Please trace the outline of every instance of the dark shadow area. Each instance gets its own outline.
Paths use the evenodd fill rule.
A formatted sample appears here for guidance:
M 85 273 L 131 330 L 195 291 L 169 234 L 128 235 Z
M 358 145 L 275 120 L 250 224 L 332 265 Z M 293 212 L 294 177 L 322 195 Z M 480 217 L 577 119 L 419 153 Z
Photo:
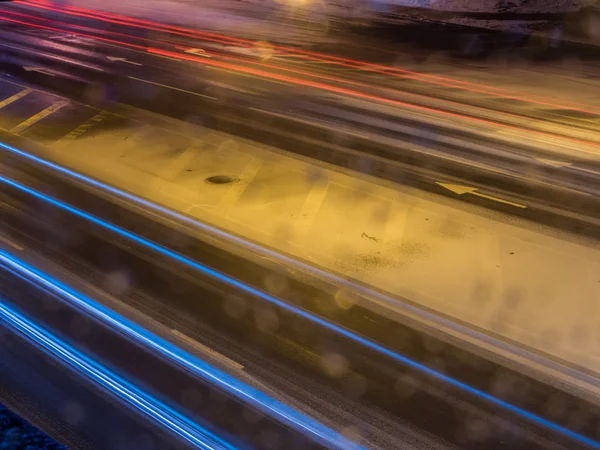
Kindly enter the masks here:
M 44 450 L 64 450 L 65 448 L 37 429 L 13 413 L 4 406 L 0 404 L 0 448 L 8 450 L 24 449 L 31 450 L 35 449 Z
M 411 18 L 402 19 L 395 15 L 377 20 L 368 27 L 348 27 L 347 31 L 358 45 L 343 51 L 350 57 L 365 59 L 382 63 L 391 62 L 398 52 L 413 54 L 416 61 L 425 61 L 431 53 L 443 53 L 456 58 L 478 60 L 489 58 L 503 52 L 513 52 L 510 56 L 536 61 L 561 60 L 567 57 L 576 58 L 582 61 L 596 61 L 600 59 L 599 46 L 585 40 L 591 38 L 590 34 L 596 21 L 600 24 L 600 11 L 595 8 L 584 8 L 579 11 L 567 14 L 463 13 L 427 12 L 427 16 L 421 19 Z M 462 19 L 505 21 L 504 29 L 494 29 L 448 23 L 448 19 Z M 525 28 L 530 31 L 517 31 Z

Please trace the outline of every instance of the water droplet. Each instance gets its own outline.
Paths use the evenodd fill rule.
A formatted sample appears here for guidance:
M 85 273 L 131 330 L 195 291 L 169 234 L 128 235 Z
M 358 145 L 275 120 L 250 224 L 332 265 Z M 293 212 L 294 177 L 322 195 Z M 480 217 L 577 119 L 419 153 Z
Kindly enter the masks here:
M 272 332 L 276 331 L 279 326 L 279 319 L 277 313 L 272 308 L 268 307 L 262 307 L 255 311 L 255 320 L 258 327 L 261 331 L 266 332 Z
M 358 300 L 354 294 L 344 289 L 340 289 L 334 294 L 334 299 L 337 305 L 342 309 L 346 310 L 356 304 Z
M 332 377 L 340 377 L 344 375 L 348 372 L 349 368 L 348 362 L 346 358 L 342 355 L 337 353 L 330 352 L 323 355 L 321 360 L 322 366 L 327 374 Z
M 247 304 L 245 299 L 237 296 L 229 296 L 225 301 L 223 306 L 226 313 L 227 314 L 232 317 L 238 319 L 242 318 L 248 309 Z
M 85 412 L 82 406 L 75 402 L 67 402 L 62 409 L 62 414 L 65 420 L 71 425 L 76 426 L 82 423 L 85 419 Z
M 109 273 L 106 278 L 106 288 L 112 293 L 121 295 L 128 291 L 130 287 L 130 282 L 128 274 L 124 271 L 118 271 Z

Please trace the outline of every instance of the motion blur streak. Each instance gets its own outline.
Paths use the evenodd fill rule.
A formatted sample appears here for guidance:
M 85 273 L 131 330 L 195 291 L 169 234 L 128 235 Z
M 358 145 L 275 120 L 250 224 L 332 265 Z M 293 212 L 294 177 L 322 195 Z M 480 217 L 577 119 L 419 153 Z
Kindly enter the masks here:
M 466 393 L 473 395 L 540 425 L 587 445 L 600 449 L 600 443 L 589 438 L 538 416 L 452 378 L 369 340 L 344 328 L 287 303 L 260 290 L 247 285 L 239 281 L 152 242 L 63 203 L 59 201 L 13 181 L 0 176 L 0 181 L 69 212 L 134 241 L 220 281 L 276 305 L 281 308 L 301 316 L 342 336 L 358 344 L 385 355 L 428 376 L 444 382 Z
M 413 104 L 378 96 L 345 88 L 277 74 L 267 72 L 260 70 L 234 65 L 205 58 L 158 49 L 152 48 L 146 49 L 150 53 L 197 62 L 210 66 L 219 67 L 247 74 L 305 86 L 340 94 L 390 104 L 396 106 L 432 113 L 442 116 L 446 116 L 483 124 L 485 125 L 530 133 L 535 135 L 553 139 L 562 139 L 566 141 L 597 147 L 600 147 L 599 143 L 592 141 L 564 136 L 559 136 L 549 133 L 527 129 L 474 117 L 437 109 L 430 107 Z
M 45 288 L 68 300 L 82 310 L 108 324 L 132 339 L 143 344 L 198 376 L 267 414 L 272 416 L 296 430 L 308 434 L 317 441 L 329 448 L 359 450 L 361 447 L 328 428 L 247 385 L 201 360 L 185 352 L 172 344 L 78 292 L 6 252 L 0 250 L 0 264 L 4 264 L 22 276 L 34 281 Z M 93 220 L 100 224 L 104 223 L 111 230 L 120 231 L 118 228 L 87 215 L 31 190 L 11 182 L 11 185 L 72 212 Z M 7 182 L 1 176 L 0 181 Z M 154 247 L 159 247 L 150 243 Z
M 417 72 L 397 67 L 393 67 L 345 58 L 294 48 L 282 46 L 274 46 L 274 48 L 288 52 L 303 55 L 310 59 L 317 61 L 328 61 L 341 66 L 364 69 L 365 71 L 418 80 L 427 83 L 456 88 L 489 95 L 525 101 L 531 103 L 559 108 L 564 108 L 582 112 L 592 112 L 589 105 L 567 102 L 561 104 L 551 103 L 552 99 L 537 95 L 530 96 L 517 95 L 512 91 L 506 89 L 445 77 Z M 116 24 L 170 33 L 188 37 L 197 37 L 211 41 L 241 44 L 247 47 L 252 47 L 256 44 L 254 41 L 170 25 L 109 13 L 77 7 L 66 6 L 61 9 L 50 6 L 42 2 L 30 1 L 15 1 L 19 3 L 57 12 L 65 13 L 76 16 L 90 18 Z M 543 102 L 534 98 L 543 99 Z
M 400 68 L 381 65 L 294 48 L 282 46 L 275 46 L 274 48 L 292 53 L 304 55 L 309 59 L 334 62 L 339 65 L 349 67 L 359 67 L 368 71 L 407 78 L 417 79 L 423 82 L 462 89 L 485 94 L 527 101 L 531 103 L 586 112 L 592 112 L 582 108 L 590 106 L 565 101 L 562 105 L 532 99 L 536 97 L 542 99 L 547 99 L 538 95 L 531 97 L 509 95 L 513 92 L 506 89 L 455 79 L 412 71 Z M 42 2 L 32 1 L 15 1 L 19 3 L 40 8 L 103 21 L 118 24 L 164 32 L 190 37 L 198 37 L 203 39 L 225 41 L 251 47 L 255 45 L 254 41 L 170 25 L 109 13 L 77 7 L 68 6 L 60 8 L 53 7 Z M 478 87 L 486 90 L 469 88 L 468 86 Z
M 376 84 L 372 84 L 346 79 L 339 77 L 325 75 L 262 62 L 254 61 L 232 56 L 219 55 L 219 59 L 242 63 L 249 63 L 253 65 L 309 77 L 364 88 L 373 89 L 395 95 L 400 93 L 404 96 L 415 97 L 420 97 L 418 95 L 395 89 L 382 87 Z M 41 18 L 36 16 L 8 11 L 2 11 L 2 14 L 52 23 L 56 26 L 71 27 L 86 31 L 99 31 L 94 28 L 71 24 L 50 19 Z M 149 44 L 173 44 L 170 42 L 134 36 L 106 30 L 102 30 L 102 33 L 124 38 L 132 39 Z M 34 27 L 38 27 L 40 25 L 30 22 L 18 22 L 17 19 L 5 19 L 0 16 L 0 20 L 5 20 Z M 189 46 L 182 47 L 180 43 L 175 42 L 177 50 L 185 51 L 189 49 Z M 52 27 L 45 28 L 66 33 L 72 33 L 66 30 Z M 132 48 L 144 49 L 149 48 L 150 45 L 143 47 L 134 47 Z M 205 53 L 210 56 L 215 56 L 209 52 Z M 128 45 L 124 41 L 122 45 Z M 513 116 L 512 114 L 504 113 L 507 115 Z
M 69 14 L 78 17 L 90 18 L 109 23 L 147 30 L 165 32 L 164 27 L 158 27 L 142 26 L 131 23 L 127 21 L 119 20 L 110 20 L 100 17 L 95 17 L 85 14 L 80 14 L 69 12 Z M 251 47 L 255 44 L 249 43 L 244 42 L 240 44 L 236 39 L 224 36 L 214 37 L 203 36 L 202 39 L 208 41 L 231 45 L 235 43 L 237 45 L 242 45 L 246 47 Z M 26 15 L 24 14 L 6 11 L 1 11 L 4 13 L 18 15 L 35 18 L 38 20 L 43 20 L 48 22 L 61 23 L 52 19 L 46 19 L 36 16 Z M 55 8 L 43 7 L 41 8 L 57 12 L 67 12 Z M 189 37 L 189 34 L 185 33 L 170 33 L 180 36 Z M 14 2 L 18 4 L 23 2 Z M 107 32 L 105 29 L 101 31 Z
M 0 296 L 0 318 L 39 349 L 53 356 L 85 377 L 91 380 L 104 391 L 125 402 L 145 415 L 160 426 L 165 428 L 195 447 L 208 450 L 232 450 L 236 448 L 195 423 L 184 417 L 164 404 L 134 386 L 43 329 L 13 309 L 7 306 L 5 301 Z
M 340 83 L 369 88 L 374 88 L 392 93 L 398 93 L 398 90 L 382 88 L 378 86 L 360 82 L 349 80 L 339 77 L 328 76 L 301 70 L 293 69 L 276 65 L 253 61 L 231 56 L 219 55 L 220 59 L 244 63 L 249 63 L 263 67 L 274 69 L 315 78 L 323 79 Z M 75 28 L 90 31 L 99 31 L 93 28 L 71 24 L 50 19 L 41 18 L 36 16 L 8 11 L 2 11 L 2 14 L 6 14 L 43 22 L 48 22 L 58 26 L 74 27 Z M 133 36 L 106 30 L 102 30 L 102 33 L 142 41 L 146 43 L 164 43 L 169 44 L 169 42 L 141 37 Z M 29 22 L 18 22 L 36 28 L 37 24 Z M 180 42 L 175 48 L 184 51 L 190 47 L 182 47 Z M 69 31 L 52 28 L 55 30 L 69 33 Z M 210 52 L 206 55 L 214 56 Z M 403 96 L 408 93 L 402 92 Z M 5 19 L 9 21 L 12 19 Z
M 328 280 L 338 286 L 344 286 L 352 290 L 397 308 L 400 307 L 409 312 L 444 327 L 458 331 L 482 342 L 488 342 L 496 346 L 500 343 L 486 334 L 459 325 L 455 322 L 402 302 L 361 285 L 324 271 L 316 267 L 291 258 L 211 226 L 169 209 L 106 184 L 80 174 L 48 161 L 0 142 L 0 147 L 33 161 L 44 166 L 107 192 L 108 192 L 166 216 L 185 223 L 209 233 L 214 236 L 218 236 L 252 251 L 284 263 L 320 278 Z M 528 352 L 524 354 L 520 349 L 519 354 L 533 361 L 540 358 L 536 355 Z M 508 348 L 509 351 L 517 352 L 517 348 Z
M 231 56 L 219 55 L 220 59 L 242 63 L 248 63 L 265 68 L 274 69 L 305 76 L 366 88 L 376 89 L 380 91 L 388 92 L 394 94 L 402 93 L 402 95 L 415 96 L 417 95 L 393 89 L 380 87 L 376 84 L 369 84 L 333 76 L 329 76 L 302 70 L 299 70 L 273 64 L 264 63 Z M 42 18 L 36 16 L 8 11 L 2 11 L 2 14 L 6 14 L 23 18 L 31 19 L 42 22 L 49 22 L 56 26 L 71 27 L 88 31 L 99 31 L 93 28 Z M 169 42 L 129 35 L 112 31 L 102 30 L 102 33 L 143 42 L 149 43 L 172 44 Z M 178 50 L 185 51 L 189 49 L 189 46 L 181 46 L 183 43 L 175 43 Z M 34 27 L 38 24 L 29 22 L 18 22 Z M 214 54 L 207 52 L 207 55 L 214 56 Z M 66 30 L 60 30 L 65 33 L 70 33 Z M 58 28 L 53 29 L 58 30 Z
M 232 56 L 219 55 L 219 59 L 242 63 L 251 64 L 265 68 L 278 70 L 309 77 L 348 85 L 362 88 L 373 89 L 394 95 L 401 94 L 406 97 L 420 97 L 419 95 L 391 88 L 382 87 L 376 84 L 370 84 L 329 75 L 325 75 L 262 62 L 254 61 Z M 52 23 L 57 26 L 72 27 L 90 32 L 99 31 L 94 28 L 71 24 L 50 19 L 41 18 L 36 16 L 8 11 L 2 11 L 3 14 Z M 103 33 L 123 38 L 133 39 L 137 41 L 141 41 L 147 44 L 173 44 L 170 42 L 128 35 L 112 31 L 102 30 Z M 189 49 L 189 46 L 182 47 L 180 43 L 175 43 L 177 50 L 185 51 Z M 18 22 L 34 27 L 38 24 L 27 22 Z M 518 118 L 521 117 L 508 113 L 504 113 L 505 115 Z M 564 106 L 554 105 L 549 106 L 565 108 Z M 206 55 L 211 56 L 215 56 L 207 51 Z M 59 30 L 65 33 L 71 33 L 66 30 Z M 150 47 L 150 45 L 143 47 L 138 47 L 145 49 Z M 503 98 L 513 98 L 511 97 L 503 96 Z M 447 85 L 453 88 L 454 85 Z M 123 45 L 128 45 L 124 41 Z
M 95 39 L 113 44 L 125 46 L 150 53 L 177 59 L 190 61 L 254 76 L 310 87 L 331 92 L 389 104 L 396 106 L 428 112 L 443 116 L 447 116 L 482 124 L 521 132 L 525 132 L 551 139 L 559 139 L 580 144 L 600 147 L 599 143 L 582 139 L 564 136 L 558 136 L 553 134 L 519 127 L 474 117 L 391 99 L 350 89 L 308 80 L 292 77 L 227 63 L 170 51 L 110 39 L 84 33 L 64 30 L 57 28 L 36 24 L 0 16 L 0 20 L 16 23 L 42 29 L 67 33 Z M 304 74 L 317 78 L 324 78 L 329 80 L 364 86 L 364 84 L 356 82 L 351 82 L 294 70 L 287 71 Z
M 73 34 L 94 39 L 112 44 L 120 45 L 124 45 L 135 49 L 142 50 L 146 50 L 147 47 L 123 42 L 101 37 L 79 32 L 70 32 Z M 9 18 L 5 17 L 0 17 L 0 20 L 6 21 L 29 26 L 41 29 L 43 29 L 65 33 L 67 33 L 66 31 L 61 29 L 27 22 Z
M 39 22 L 46 22 L 51 23 L 57 26 L 65 26 L 87 31 L 96 32 L 100 31 L 104 34 L 108 34 L 125 38 L 134 39 L 148 42 L 152 41 L 148 39 L 125 34 L 112 31 L 102 30 L 86 26 L 73 24 L 40 17 L 29 14 L 18 13 L 13 11 L 6 11 L 2 10 L 0 14 L 6 14 L 10 16 L 15 16 L 35 20 Z M 28 22 L 22 22 L 30 26 L 35 26 L 36 24 Z M 67 30 L 54 29 L 59 32 L 68 33 Z M 152 42 L 168 43 L 169 42 L 154 40 Z

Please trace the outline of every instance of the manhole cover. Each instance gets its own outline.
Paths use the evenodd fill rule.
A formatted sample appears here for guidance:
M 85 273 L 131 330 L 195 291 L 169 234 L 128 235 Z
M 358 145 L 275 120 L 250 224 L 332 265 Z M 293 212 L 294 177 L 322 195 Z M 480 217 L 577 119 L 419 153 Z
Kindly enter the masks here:
M 240 179 L 232 177 L 223 175 L 216 175 L 218 176 L 213 176 L 206 179 L 207 182 L 214 184 L 225 184 L 237 182 Z

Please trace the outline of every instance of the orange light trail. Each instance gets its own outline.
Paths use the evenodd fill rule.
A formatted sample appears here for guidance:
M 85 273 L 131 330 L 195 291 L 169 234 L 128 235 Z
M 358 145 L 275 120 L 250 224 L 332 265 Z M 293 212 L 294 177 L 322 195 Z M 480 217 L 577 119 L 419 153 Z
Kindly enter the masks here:
M 86 26 L 57 21 L 33 15 L 2 10 L 0 13 L 25 18 L 32 19 L 39 22 L 45 22 L 53 24 L 57 26 L 64 26 L 87 31 L 117 36 L 125 38 L 145 41 L 150 42 L 150 41 L 165 44 L 171 44 L 170 42 L 153 39 L 153 40 L 116 32 L 112 31 L 100 30 L 99 29 Z M 65 33 L 69 33 L 69 30 L 55 29 Z M 22 22 L 25 24 L 35 26 L 35 24 L 30 22 Z
M 399 68 L 386 66 L 298 49 L 282 46 L 274 46 L 274 48 L 297 54 L 301 54 L 318 61 L 334 61 L 338 65 L 355 68 L 361 68 L 367 71 L 416 80 L 426 83 L 462 89 L 466 91 L 512 99 L 555 108 L 567 109 L 586 113 L 595 112 L 590 109 L 584 109 L 581 107 L 592 108 L 588 105 L 582 105 L 566 101 L 561 104 L 545 101 L 536 100 L 532 97 L 528 98 L 502 88 L 497 88 L 475 83 L 434 75 L 420 73 Z M 95 19 L 117 24 L 160 31 L 187 37 L 196 37 L 217 42 L 237 43 L 248 47 L 254 46 L 255 42 L 250 40 L 226 36 L 177 26 L 161 24 L 156 22 L 124 16 L 116 14 L 96 11 L 83 8 L 66 6 L 61 9 L 48 6 L 41 0 L 19 0 L 14 2 L 73 15 Z M 542 96 L 533 96 L 539 98 L 546 99 Z
M 209 59 L 155 48 L 148 47 L 82 33 L 69 31 L 68 33 L 132 48 L 154 54 L 201 63 L 205 65 L 221 68 L 260 77 L 304 86 L 350 96 L 384 103 L 415 110 L 426 112 L 448 117 L 466 120 L 490 126 L 519 131 L 523 131 L 548 138 L 557 139 L 593 146 L 600 147 L 600 143 L 564 136 L 560 136 L 534 130 L 527 129 L 474 117 L 467 116 L 447 111 L 386 98 L 350 89 L 278 74 Z M 0 16 L 0 20 L 11 22 L 48 30 L 65 33 L 68 31 L 57 28 L 25 22 Z
M 341 78 L 323 75 L 300 70 L 287 68 L 267 63 L 250 61 L 245 59 L 226 55 L 218 55 L 220 58 L 235 62 L 248 63 L 271 69 L 282 70 L 287 72 L 330 81 L 342 83 L 350 85 L 368 88 L 373 88 L 394 94 L 399 94 L 396 90 L 384 88 L 355 81 L 347 80 Z M 64 26 L 91 31 L 101 31 L 88 27 L 61 22 L 26 14 L 4 11 L 2 13 L 33 19 L 42 22 L 49 22 L 59 26 Z M 116 36 L 129 38 L 148 43 L 158 43 L 171 44 L 168 42 L 128 35 L 121 33 L 110 31 L 101 30 L 103 34 L 108 34 Z M 70 31 L 52 27 L 46 27 L 46 29 L 67 33 Z M 37 26 L 34 23 L 12 20 L 17 23 L 30 25 L 31 26 Z M 175 46 L 176 49 L 183 51 L 190 50 L 189 46 L 182 47 L 180 46 Z M 211 56 L 218 56 L 215 54 L 207 53 Z M 146 48 L 150 45 L 138 48 Z M 408 93 L 402 93 L 409 95 L 415 95 Z M 10 21 L 11 19 L 5 19 Z
M 129 18 L 125 16 L 117 16 L 114 18 L 106 18 L 112 16 L 108 13 L 103 13 L 96 11 L 73 7 L 68 7 L 61 9 L 30 1 L 24 1 L 18 0 L 13 3 L 28 5 L 43 9 L 61 13 L 66 13 L 73 16 L 80 17 L 89 18 L 114 24 L 173 34 L 179 35 L 185 37 L 191 37 L 189 32 L 172 32 L 167 29 L 171 26 L 159 24 L 151 25 L 151 23 L 147 24 L 136 23 L 138 19 Z M 250 47 L 255 44 L 250 41 L 209 33 L 199 32 L 197 33 L 206 34 L 208 37 L 202 39 L 214 42 L 229 44 L 235 43 Z M 81 10 L 81 12 L 71 11 L 72 10 Z
M 146 51 L 147 47 L 106 38 L 79 32 L 71 32 L 57 28 L 53 27 L 36 24 L 31 23 L 19 20 L 0 16 L 0 20 L 11 22 L 24 25 L 52 31 L 57 31 L 63 33 L 68 33 L 90 38 L 113 44 L 123 45 L 140 50 Z
M 199 62 L 203 64 L 227 69 L 252 75 L 305 86 L 351 96 L 385 103 L 406 108 L 454 118 L 464 119 L 486 125 L 508 129 L 516 131 L 524 131 L 548 138 L 557 139 L 562 139 L 567 141 L 599 147 L 599 143 L 576 138 L 555 135 L 539 131 L 520 128 L 515 126 L 510 125 L 473 117 L 466 116 L 456 113 L 440 110 L 433 108 L 385 98 L 349 89 L 307 80 L 300 79 L 246 67 L 242 67 L 223 62 L 213 60 L 159 49 L 149 48 L 148 52 L 165 56 Z
M 287 72 L 328 81 L 369 89 L 375 89 L 381 92 L 396 95 L 400 94 L 407 97 L 415 97 L 420 98 L 420 95 L 411 93 L 350 80 L 308 72 L 296 69 L 287 68 L 271 64 L 260 62 L 250 61 L 246 59 L 223 55 L 218 55 L 220 58 L 232 61 L 250 64 L 276 70 L 282 70 Z M 128 35 L 121 33 L 111 31 L 99 30 L 88 27 L 61 22 L 26 14 L 4 11 L 6 13 L 39 21 L 52 23 L 58 25 L 93 31 L 102 31 L 102 33 L 118 36 L 154 44 L 158 43 L 172 45 L 172 43 L 158 40 Z M 502 113 L 506 116 L 518 119 L 523 119 L 520 116 L 509 113 Z M 175 48 L 184 52 L 191 48 L 187 46 L 183 47 L 175 46 Z M 484 108 L 469 106 L 473 110 L 481 110 Z M 59 30 L 63 32 L 68 33 L 68 30 Z M 472 116 L 463 115 L 466 119 Z M 208 54 L 211 56 L 218 56 L 215 54 Z M 149 45 L 143 48 L 150 47 Z

